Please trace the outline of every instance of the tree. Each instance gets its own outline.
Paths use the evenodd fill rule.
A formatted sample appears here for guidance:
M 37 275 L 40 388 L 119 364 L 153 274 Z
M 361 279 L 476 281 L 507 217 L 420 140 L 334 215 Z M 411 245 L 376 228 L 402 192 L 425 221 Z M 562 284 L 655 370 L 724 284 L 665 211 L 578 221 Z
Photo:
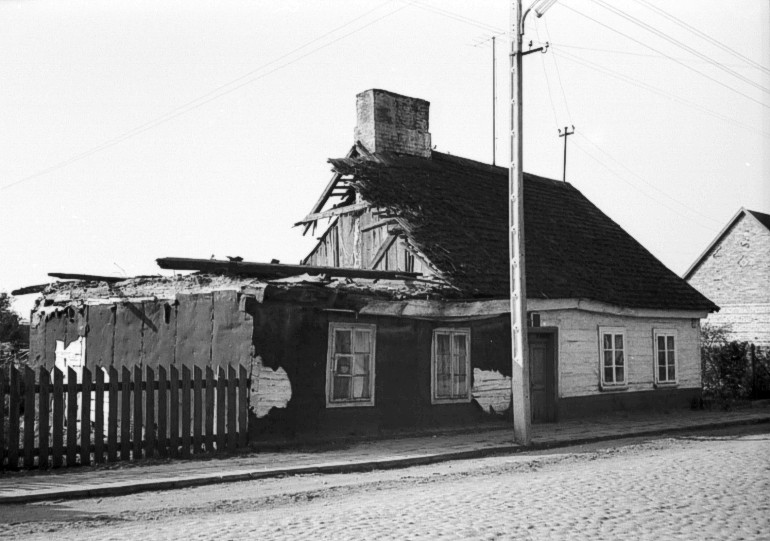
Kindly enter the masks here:
M 12 310 L 11 306 L 13 299 L 7 293 L 3 292 L 0 295 L 0 342 L 9 342 L 18 347 L 28 344 L 28 337 L 25 336 L 24 327 L 20 324 L 18 315 Z

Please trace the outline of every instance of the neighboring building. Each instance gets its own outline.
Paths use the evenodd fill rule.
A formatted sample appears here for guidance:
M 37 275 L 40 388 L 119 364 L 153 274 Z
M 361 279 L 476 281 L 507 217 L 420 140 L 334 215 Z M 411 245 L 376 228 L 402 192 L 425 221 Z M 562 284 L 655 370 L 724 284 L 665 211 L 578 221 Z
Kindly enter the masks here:
M 770 347 L 770 215 L 741 208 L 684 274 L 684 278 L 693 286 L 720 306 L 720 311 L 709 315 L 708 322 L 712 325 L 726 328 L 728 337 L 732 340 L 751 342 L 762 347 Z
M 158 260 L 161 267 L 209 273 L 176 279 L 144 277 L 113 284 L 77 282 L 52 286 L 45 292 L 32 320 L 32 359 L 53 365 L 68 351 L 86 365 L 176 364 L 201 367 L 235 363 L 250 365 L 255 422 L 250 425 L 258 434 L 360 433 L 398 427 L 473 424 L 511 414 L 511 347 L 508 290 L 507 170 L 431 150 L 427 102 L 373 89 L 359 95 L 355 145 L 344 159 L 331 160 L 335 173 L 310 214 L 297 224 L 314 231 L 321 219 L 332 221 L 302 265 L 171 259 Z M 569 184 L 526 174 L 524 190 L 532 420 L 546 421 L 620 409 L 687 407 L 700 393 L 699 320 L 718 308 L 670 270 Z

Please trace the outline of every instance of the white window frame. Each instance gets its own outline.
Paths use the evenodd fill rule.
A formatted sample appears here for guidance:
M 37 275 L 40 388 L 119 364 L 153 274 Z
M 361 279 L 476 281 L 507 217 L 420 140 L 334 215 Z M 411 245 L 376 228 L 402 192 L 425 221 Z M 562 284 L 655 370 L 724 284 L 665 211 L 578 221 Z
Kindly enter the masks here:
M 679 358 L 678 347 L 678 338 L 676 329 L 663 329 L 653 328 L 653 367 L 655 384 L 661 386 L 667 386 L 676 385 L 678 381 L 679 370 L 678 365 Z M 673 350 L 674 356 L 673 364 L 674 368 L 674 379 L 669 381 L 668 377 L 664 380 L 659 379 L 659 361 L 658 338 L 662 336 L 667 344 L 667 337 L 673 337 L 674 341 L 674 346 Z M 668 359 L 670 351 L 667 346 L 665 350 L 666 364 L 666 373 L 668 376 L 668 368 L 670 364 Z
M 431 349 L 431 404 L 467 403 L 471 401 L 471 328 L 437 328 L 433 330 Z M 453 356 L 454 341 L 451 336 L 463 334 L 466 338 L 466 360 L 465 364 L 467 381 L 466 388 L 466 393 L 463 395 L 455 395 L 451 397 L 437 397 L 437 359 L 436 355 L 437 347 L 437 336 L 446 334 L 450 335 L 450 356 Z
M 598 339 L 599 359 L 600 385 L 602 389 L 624 389 L 628 387 L 629 365 L 628 344 L 625 327 L 599 327 Z M 612 335 L 612 337 L 613 379 L 615 375 L 617 366 L 614 362 L 615 358 L 615 353 L 617 350 L 615 340 L 615 335 L 622 335 L 623 345 L 623 382 L 618 382 L 612 381 L 608 383 L 605 379 L 604 350 L 604 336 L 608 334 Z
M 376 325 L 372 324 L 346 323 L 340 322 L 330 322 L 329 327 L 326 372 L 326 408 L 355 407 L 370 407 L 375 405 L 375 372 L 376 362 L 375 358 L 376 350 Z M 352 332 L 365 330 L 370 333 L 370 343 L 369 392 L 369 397 L 365 399 L 349 399 L 345 400 L 333 399 L 333 372 L 335 365 L 335 338 L 337 330 L 348 330 Z M 354 348 L 354 342 L 351 334 L 351 348 Z M 352 350 L 350 356 L 356 354 Z

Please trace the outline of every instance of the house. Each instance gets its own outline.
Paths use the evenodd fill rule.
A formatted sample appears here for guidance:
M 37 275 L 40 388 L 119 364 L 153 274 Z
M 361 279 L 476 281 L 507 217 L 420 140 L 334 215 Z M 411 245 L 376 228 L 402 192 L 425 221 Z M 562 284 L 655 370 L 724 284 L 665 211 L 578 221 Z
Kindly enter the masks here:
M 770 346 L 770 215 L 759 212 L 741 208 L 731 219 L 684 274 L 684 279 L 699 291 L 719 304 L 721 311 L 709 315 L 707 321 L 712 325 L 725 328 L 730 339 L 766 347 Z
M 78 343 L 86 366 L 184 364 L 200 368 L 238 363 L 250 367 L 254 421 L 249 428 L 257 434 L 364 433 L 394 428 L 477 424 L 511 416 L 511 352 L 507 250 L 507 170 L 433 150 L 428 125 L 429 102 L 374 89 L 358 96 L 355 143 L 344 158 L 331 160 L 334 174 L 309 214 L 297 223 L 307 234 L 328 221 L 313 251 L 298 265 L 165 258 L 157 261 L 162 268 L 198 272 L 173 278 L 142 277 L 110 283 L 94 279 L 55 284 L 44 291 L 32 322 L 32 355 L 36 362 L 52 364 L 58 352 Z M 527 174 L 524 183 L 532 420 L 547 421 L 619 409 L 687 407 L 700 392 L 699 320 L 718 307 L 671 271 L 569 184 Z

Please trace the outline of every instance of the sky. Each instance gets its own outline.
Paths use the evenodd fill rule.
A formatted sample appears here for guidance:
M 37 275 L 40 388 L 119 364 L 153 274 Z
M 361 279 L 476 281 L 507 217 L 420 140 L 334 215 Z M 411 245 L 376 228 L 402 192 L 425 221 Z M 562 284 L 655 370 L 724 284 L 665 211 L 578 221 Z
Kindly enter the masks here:
M 47 272 L 63 272 L 118 276 L 169 274 L 156 266 L 157 257 L 242 257 L 248 261 L 299 262 L 316 242 L 292 225 L 306 215 L 332 175 L 326 159 L 344 156 L 354 143 L 355 94 L 374 87 L 429 100 L 432 141 L 439 151 L 487 162 L 492 162 L 492 36 L 496 55 L 496 155 L 498 165 L 508 165 L 509 1 L 355 0 L 267 2 L 262 0 L 97 2 L 72 0 L 0 0 L 0 292 L 50 281 Z M 567 148 L 567 179 L 678 275 L 683 273 L 741 206 L 770 214 L 770 2 L 766 0 L 560 0 L 541 18 L 529 15 L 524 39 L 535 47 L 549 41 L 549 50 L 524 57 L 524 170 L 552 178 L 562 178 L 564 142 L 556 129 L 575 126 Z M 27 316 L 35 296 L 22 296 L 13 307 Z

